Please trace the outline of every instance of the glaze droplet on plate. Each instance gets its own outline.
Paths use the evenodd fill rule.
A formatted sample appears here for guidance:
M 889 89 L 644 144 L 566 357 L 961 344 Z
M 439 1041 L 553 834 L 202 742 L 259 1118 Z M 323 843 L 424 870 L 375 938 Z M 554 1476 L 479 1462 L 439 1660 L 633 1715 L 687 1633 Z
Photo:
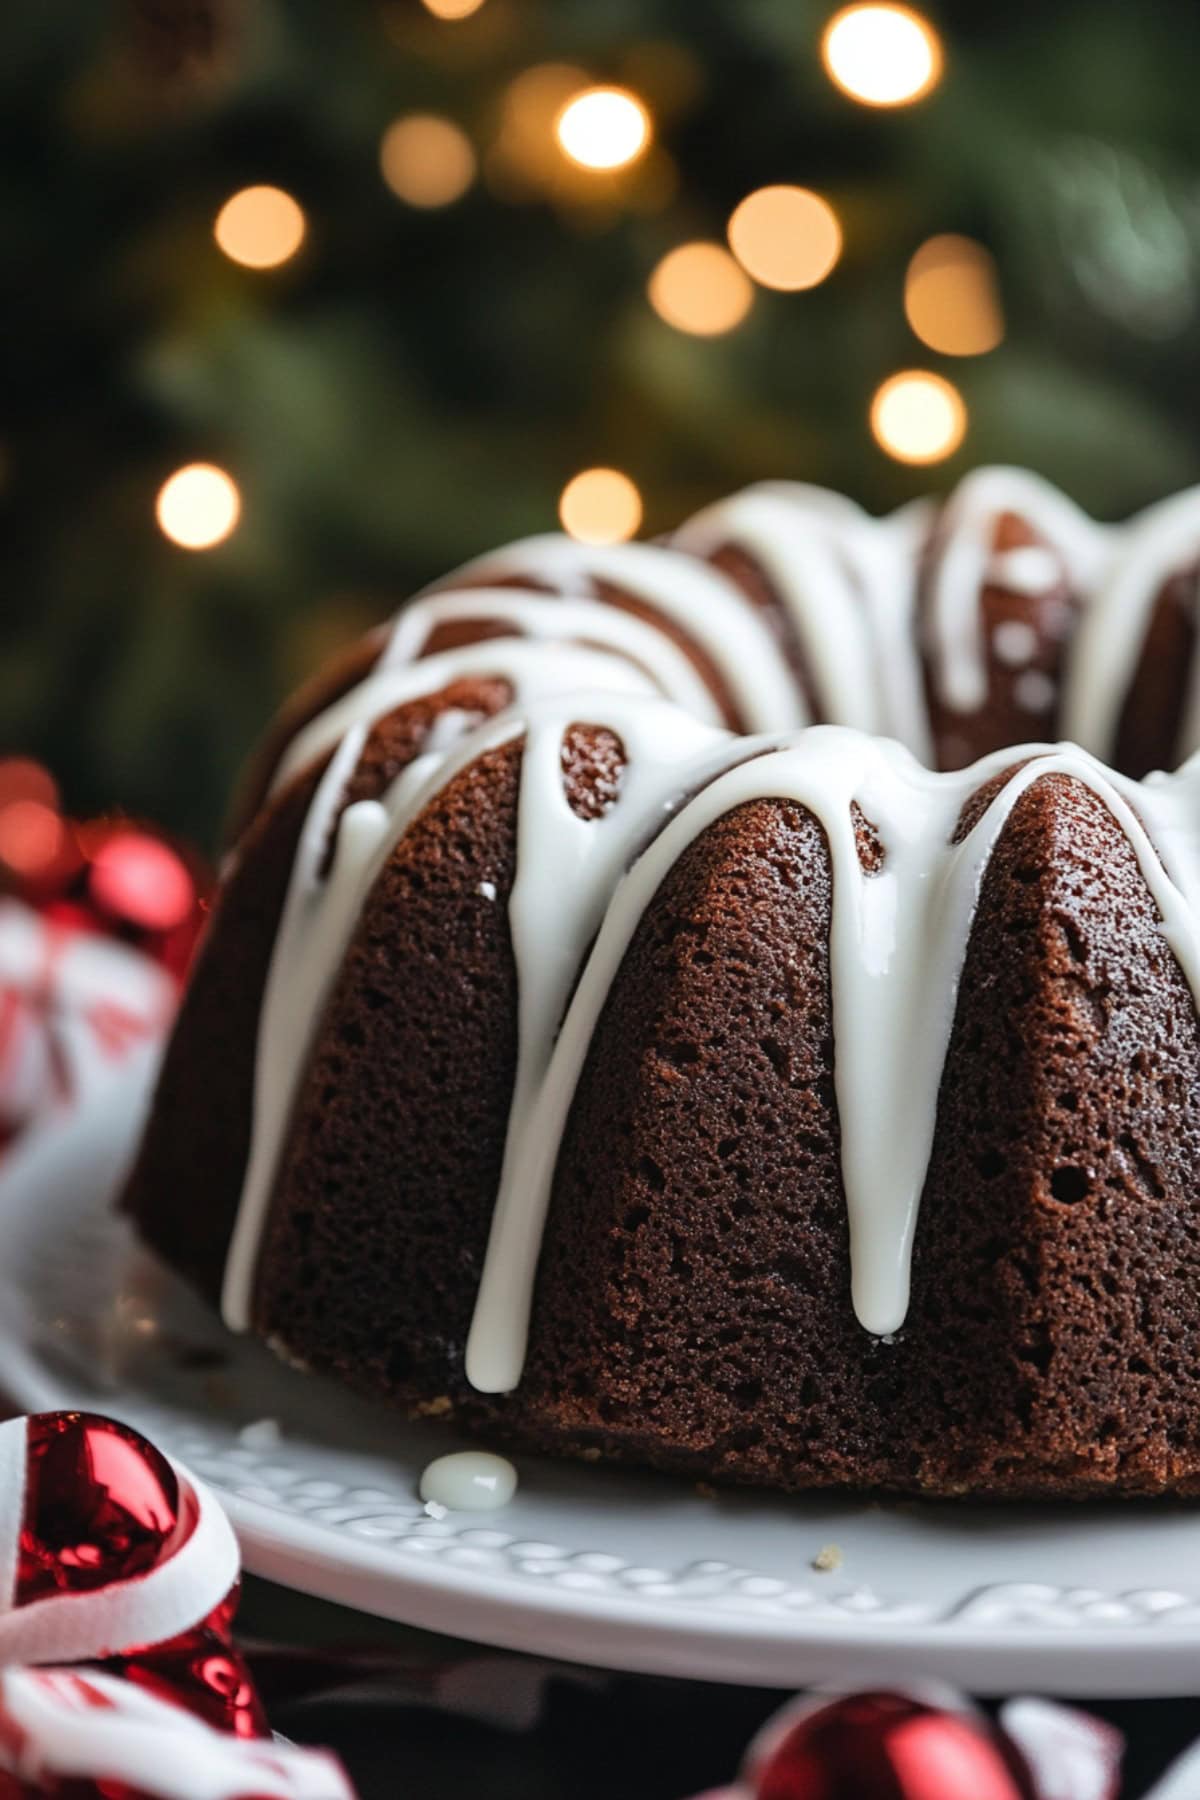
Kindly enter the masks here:
M 428 1465 L 422 1474 L 419 1486 L 420 1498 L 454 1511 L 491 1511 L 504 1507 L 513 1499 L 517 1485 L 517 1471 L 508 1459 L 486 1452 L 469 1451 L 441 1456 Z

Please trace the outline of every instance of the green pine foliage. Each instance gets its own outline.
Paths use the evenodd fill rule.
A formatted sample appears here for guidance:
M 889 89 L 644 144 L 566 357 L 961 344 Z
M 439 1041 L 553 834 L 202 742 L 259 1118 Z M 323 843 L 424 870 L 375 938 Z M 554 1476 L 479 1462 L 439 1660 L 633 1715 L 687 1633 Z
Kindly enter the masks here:
M 921 105 L 879 113 L 841 96 L 820 67 L 819 34 L 834 7 L 802 0 L 487 0 L 473 19 L 441 24 L 413 0 L 224 0 L 212 58 L 174 82 L 138 53 L 129 8 L 79 1 L 0 8 L 0 477 L 4 517 L 0 745 L 47 759 L 81 813 L 120 805 L 210 840 L 234 768 L 274 701 L 318 657 L 430 577 L 490 543 L 554 525 L 558 491 L 579 467 L 613 462 L 639 482 L 653 532 L 720 492 L 769 474 L 836 484 L 881 509 L 920 491 L 930 479 L 885 457 L 865 424 L 870 395 L 888 373 L 914 364 L 950 375 L 971 409 L 967 443 L 934 477 L 938 486 L 981 459 L 1031 463 L 1105 515 L 1200 477 L 1197 393 L 1200 201 L 1194 71 L 1200 64 L 1200 11 L 1191 0 L 1076 0 L 1048 8 L 967 0 L 927 8 L 947 46 L 945 79 Z M 645 280 L 664 251 L 693 237 L 722 238 L 729 211 L 750 189 L 792 180 L 824 192 L 843 221 L 846 251 L 827 282 L 805 294 L 760 293 L 744 326 L 717 340 L 674 333 L 647 306 Z M 629 177 L 518 183 L 495 166 L 506 92 L 521 72 L 549 62 L 636 87 L 655 114 L 658 149 Z M 944 230 L 973 233 L 997 256 L 1008 332 L 985 357 L 941 359 L 915 340 L 902 313 L 903 270 L 920 242 Z M 426 213 L 400 203 L 380 178 L 379 143 L 389 121 L 414 109 L 444 113 L 464 126 L 483 160 L 483 176 L 456 205 Z M 302 253 L 275 272 L 237 268 L 214 245 L 214 214 L 238 187 L 265 180 L 294 193 L 310 224 Z M 155 492 L 172 469 L 200 459 L 234 474 L 245 502 L 241 527 L 217 550 L 192 554 L 168 543 L 154 525 Z

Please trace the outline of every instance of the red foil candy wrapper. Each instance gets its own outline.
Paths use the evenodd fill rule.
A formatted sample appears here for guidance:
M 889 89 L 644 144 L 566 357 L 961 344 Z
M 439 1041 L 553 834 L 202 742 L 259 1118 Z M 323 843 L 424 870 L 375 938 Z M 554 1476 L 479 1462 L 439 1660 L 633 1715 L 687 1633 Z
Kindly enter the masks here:
M 982 1719 L 940 1709 L 904 1694 L 866 1693 L 832 1702 L 797 1720 L 753 1775 L 754 1800 L 1039 1800 L 1028 1768 L 1015 1749 Z
M 108 1419 L 77 1413 L 35 1415 L 28 1423 L 25 1499 L 15 1597 L 17 1606 L 60 1592 L 84 1592 L 134 1578 L 174 1553 L 194 1529 L 197 1508 L 192 1496 L 184 1496 L 173 1467 L 157 1449 L 130 1428 Z
M 254 1685 L 231 1636 L 238 1591 L 237 1557 L 230 1529 L 214 1500 L 181 1478 L 173 1463 L 131 1427 L 94 1415 L 65 1412 L 37 1416 L 0 1427 L 0 1472 L 21 1480 L 21 1492 L 0 1509 L 0 1525 L 19 1519 L 11 1609 L 3 1625 L 16 1641 L 3 1660 L 21 1660 L 23 1608 L 47 1618 L 42 1633 L 61 1620 L 71 1661 L 94 1663 L 151 1694 L 185 1708 L 214 1728 L 247 1739 L 262 1737 L 268 1728 Z M 56 1661 L 57 1641 L 28 1636 L 28 1661 L 43 1661 L 46 1646 Z M 93 1596 L 90 1609 L 71 1604 Z M 119 1605 L 95 1605 L 106 1597 Z M 13 1435 L 24 1431 L 23 1447 Z

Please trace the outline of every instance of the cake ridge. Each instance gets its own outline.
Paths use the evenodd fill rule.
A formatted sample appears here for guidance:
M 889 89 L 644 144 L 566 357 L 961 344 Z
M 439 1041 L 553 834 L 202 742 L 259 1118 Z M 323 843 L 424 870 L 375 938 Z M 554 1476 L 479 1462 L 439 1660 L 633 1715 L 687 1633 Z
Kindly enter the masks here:
M 148 1238 L 223 1300 L 228 1320 L 365 1389 L 412 1405 L 431 1399 L 529 1441 L 792 1485 L 863 1477 L 954 1492 L 978 1463 L 980 1491 L 1063 1492 L 1081 1486 L 1184 1491 L 1200 1474 L 1174 1387 L 1148 1447 L 1128 1400 L 1106 1402 L 1109 1360 L 1132 1341 L 1129 1392 L 1180 1361 L 1200 1143 L 1200 749 L 1174 774 L 1132 779 L 1200 734 L 1200 488 L 1116 526 L 1098 525 L 1041 479 L 1003 468 L 976 471 L 937 512 L 921 502 L 879 519 L 825 490 L 768 482 L 705 510 L 665 543 L 595 547 L 548 535 L 475 560 L 412 602 L 290 710 L 259 767 L 262 808 L 241 837 L 164 1076 L 164 1101 L 128 1201 Z M 221 1012 L 234 1011 L 238 1049 L 212 1084 L 233 1125 L 197 1130 L 217 1170 L 212 1221 L 176 1143 L 202 1055 L 233 1049 Z M 996 1411 L 1017 1450 L 964 1404 L 944 1458 L 913 1419 L 913 1451 L 888 1434 L 888 1407 L 946 1378 Z M 1086 1403 L 1057 1374 L 1072 1337 L 1101 1318 Z M 726 1303 L 686 1292 L 691 1266 L 724 1283 L 717 1246 L 731 1257 Z M 753 1450 L 755 1387 L 770 1366 L 769 1454 Z M 826 1476 L 801 1441 L 808 1406 L 838 1471 Z M 1071 1209 L 1106 1266 L 1074 1264 Z M 378 1296 L 355 1273 L 360 1238 L 380 1272 Z M 1040 1286 L 1043 1268 L 1078 1286 L 1068 1306 Z M 667 1403 L 695 1356 L 695 1407 Z M 563 1278 L 581 1282 L 577 1328 L 557 1296 Z M 1068 1453 L 1048 1422 L 1088 1417 Z M 995 1380 L 975 1385 L 967 1363 L 996 1353 Z M 959 1335 L 943 1353 L 932 1340 L 958 1305 Z M 801 1366 L 787 1320 L 808 1306 Z M 831 1330 L 844 1373 L 820 1361 Z M 826 1295 L 813 1257 L 837 1273 Z
M 331 821 L 366 726 L 346 736 L 323 779 L 306 825 L 264 1001 L 253 1146 L 226 1272 L 222 1313 L 237 1330 L 250 1325 L 255 1264 L 290 1102 L 303 1064 L 303 1018 L 315 1021 L 378 869 L 426 804 L 479 756 L 517 736 L 522 742 L 516 883 L 508 907 L 518 974 L 518 1063 L 499 1190 L 467 1348 L 467 1378 L 481 1393 L 509 1393 L 520 1381 L 542 1229 L 565 1120 L 610 983 L 649 900 L 688 844 L 724 814 L 754 799 L 793 799 L 819 820 L 832 862 L 834 1059 L 855 1310 L 865 1329 L 884 1337 L 904 1324 L 913 1236 L 936 1124 L 938 1092 L 974 911 L 990 857 L 1013 807 L 1032 783 L 1055 774 L 1078 780 L 1100 799 L 1125 834 L 1162 918 L 1164 935 L 1200 1000 L 1200 774 L 1200 755 L 1176 775 L 1138 784 L 1107 770 L 1080 747 L 1032 745 L 997 751 L 961 772 L 929 772 L 901 745 L 838 726 L 811 727 L 792 738 L 728 738 L 655 699 L 579 693 L 510 706 L 443 753 L 432 751 L 405 770 L 381 801 L 358 802 L 340 815 L 329 874 L 320 874 Z M 623 791 L 606 821 L 574 819 L 565 801 L 560 763 L 564 733 L 576 721 L 614 728 L 626 756 Z M 864 872 L 855 834 L 855 808 L 879 837 L 883 867 Z M 963 838 L 954 829 L 969 800 L 999 776 L 1007 776 Z
M 369 723 L 359 723 L 342 739 L 318 787 L 303 830 L 267 981 L 260 1024 L 251 1148 L 222 1287 L 222 1316 L 231 1328 L 244 1331 L 251 1325 L 255 1268 L 290 1109 L 307 1050 L 338 967 L 376 876 L 399 840 L 441 789 L 488 751 L 519 737 L 524 740 L 521 823 L 523 851 L 544 871 L 570 843 L 573 853 L 555 871 L 569 892 L 555 882 L 550 895 L 559 921 L 570 922 L 569 949 L 556 952 L 551 935 L 555 917 L 538 906 L 544 876 L 509 903 L 518 964 L 527 974 L 519 989 L 522 1039 L 513 1112 L 519 1117 L 533 1068 L 556 1027 L 587 942 L 595 930 L 621 854 L 631 846 L 642 819 L 627 804 L 611 809 L 625 833 L 604 832 L 604 821 L 574 819 L 567 808 L 558 760 L 565 732 L 576 721 L 614 727 L 639 778 L 649 776 L 646 810 L 667 805 L 686 785 L 695 763 L 684 763 L 688 753 L 728 739 L 667 702 L 604 690 L 561 693 L 549 682 L 549 691 L 508 707 L 452 745 L 416 758 L 377 800 L 360 801 L 338 814 L 339 802 L 365 742 Z M 585 849 L 615 839 L 597 877 Z M 557 655 L 544 653 L 548 674 L 563 667 Z M 573 915 L 564 902 L 567 896 L 581 902 Z M 572 875 L 582 894 L 569 895 Z M 332 859 L 325 869 L 332 828 Z

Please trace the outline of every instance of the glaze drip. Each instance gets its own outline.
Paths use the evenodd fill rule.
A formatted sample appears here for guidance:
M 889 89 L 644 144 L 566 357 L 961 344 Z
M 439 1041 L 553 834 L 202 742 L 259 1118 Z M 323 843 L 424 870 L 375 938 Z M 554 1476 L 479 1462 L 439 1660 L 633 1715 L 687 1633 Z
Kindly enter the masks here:
M 794 483 L 764 484 L 697 516 L 669 546 L 627 545 L 598 550 L 555 537 L 532 539 L 477 561 L 398 617 L 369 676 L 296 734 L 275 776 L 276 791 L 328 757 L 300 839 L 261 1013 L 251 1151 L 224 1279 L 223 1314 L 237 1330 L 251 1324 L 256 1266 L 295 1095 L 336 974 L 376 878 L 404 833 L 447 783 L 490 749 L 521 739 L 516 879 L 507 906 L 518 981 L 518 1059 L 501 1178 L 466 1354 L 467 1378 L 482 1392 L 507 1392 L 520 1380 L 541 1238 L 562 1134 L 599 1014 L 638 922 L 681 853 L 724 813 L 753 800 L 785 799 L 805 807 L 823 828 L 834 878 L 831 953 L 835 1078 L 856 1314 L 867 1331 L 886 1336 L 904 1323 L 914 1231 L 936 1125 L 938 1092 L 975 910 L 990 858 L 1022 793 L 1051 774 L 1083 783 L 1125 833 L 1193 995 L 1200 993 L 1200 761 L 1138 785 L 1104 769 L 1158 593 L 1200 558 L 1200 490 L 1176 498 L 1121 529 L 1096 525 L 1046 484 L 1018 470 L 989 469 L 968 477 L 933 524 L 924 506 L 875 520 L 838 496 Z M 1022 619 L 1004 619 L 986 643 L 980 597 L 989 585 L 1026 596 L 1069 594 L 1083 618 L 1067 651 L 1063 714 L 1075 744 L 1005 749 L 955 774 L 932 774 L 916 603 L 923 555 L 922 620 L 934 689 L 946 705 L 967 713 L 986 699 L 990 655 L 1027 683 L 1050 681 L 1032 662 L 1038 635 Z M 374 725 L 397 707 L 471 676 L 507 682 L 513 705 L 482 725 L 467 714 L 444 711 L 416 759 L 378 800 L 343 802 Z M 733 579 L 703 560 L 730 544 L 752 558 L 785 607 L 821 710 L 838 721 L 790 736 L 804 701 L 759 611 Z M 561 781 L 563 736 L 575 725 L 601 727 L 620 740 L 624 761 L 616 803 L 593 819 L 572 812 Z M 777 734 L 738 739 L 714 728 L 722 703 L 681 644 L 698 641 L 746 720 Z M 503 632 L 462 648 L 423 654 L 436 629 L 478 621 Z M 958 843 L 955 826 L 972 795 L 1020 762 Z M 631 595 L 672 624 L 671 632 L 600 599 L 606 585 Z M 866 872 L 855 849 L 854 812 L 871 823 L 883 862 Z M 1035 541 L 997 549 L 996 523 L 1007 514 L 1022 521 Z M 1200 744 L 1200 684 L 1194 683 L 1179 742 Z M 470 585 L 455 591 L 453 581 L 531 582 L 553 593 Z

